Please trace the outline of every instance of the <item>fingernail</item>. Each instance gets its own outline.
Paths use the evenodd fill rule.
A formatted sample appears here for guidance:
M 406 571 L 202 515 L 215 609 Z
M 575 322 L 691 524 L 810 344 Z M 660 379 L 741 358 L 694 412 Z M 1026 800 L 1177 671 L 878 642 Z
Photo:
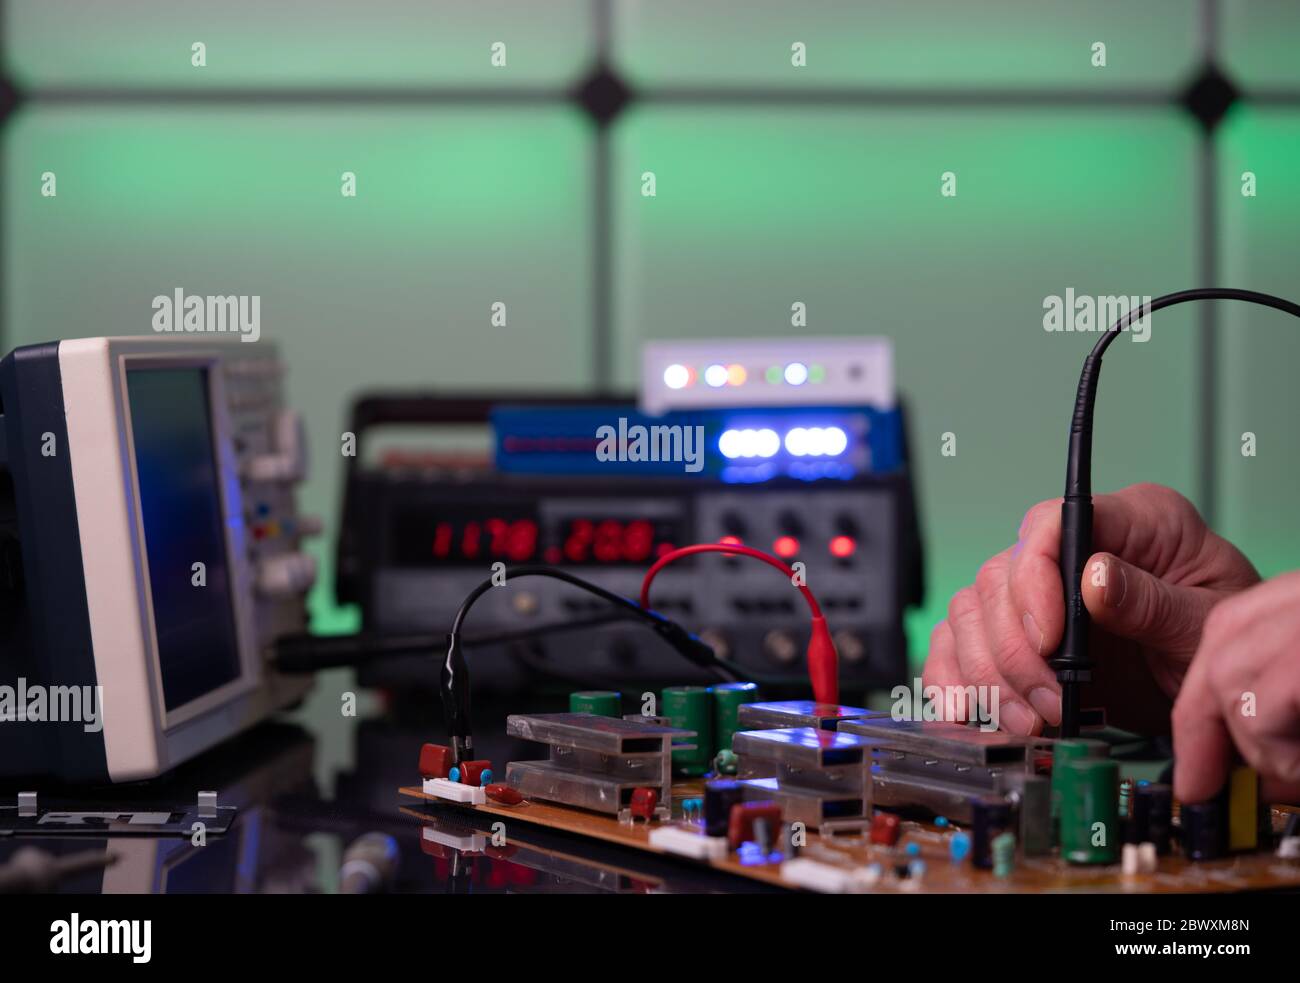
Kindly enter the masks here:
M 1059 724 L 1061 715 L 1061 697 L 1046 686 L 1033 689 L 1028 695 L 1029 702 L 1038 713 L 1050 724 L 1054 726 Z
M 1024 704 L 1017 702 L 1007 702 L 1000 707 L 1001 720 L 1003 725 L 1002 729 L 1008 732 L 1027 735 L 1031 733 L 1036 723 L 1036 718 L 1033 712 Z
M 1117 608 L 1122 604 L 1127 592 L 1127 577 L 1123 566 L 1111 558 L 1107 558 L 1106 584 L 1103 596 L 1103 601 L 1107 606 Z
M 1022 621 L 1027 638 L 1029 642 L 1040 655 L 1042 653 L 1043 645 L 1043 634 L 1037 625 L 1032 615 L 1027 612 L 1023 616 Z

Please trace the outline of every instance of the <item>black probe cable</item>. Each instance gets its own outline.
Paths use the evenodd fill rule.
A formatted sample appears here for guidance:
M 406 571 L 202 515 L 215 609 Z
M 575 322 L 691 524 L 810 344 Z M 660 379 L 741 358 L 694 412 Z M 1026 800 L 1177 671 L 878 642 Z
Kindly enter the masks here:
M 1101 337 L 1083 364 L 1070 429 L 1062 515 L 1059 564 L 1064 588 L 1066 619 L 1062 643 L 1048 664 L 1055 670 L 1062 692 L 1062 715 L 1060 737 L 1077 737 L 1079 722 L 1079 685 L 1091 681 L 1092 663 L 1088 647 L 1090 621 L 1082 596 L 1083 569 L 1091 553 L 1093 507 L 1091 481 L 1092 439 L 1096 395 L 1103 355 L 1114 339 L 1136 320 L 1150 313 L 1186 302 L 1204 300 L 1237 300 L 1271 308 L 1300 318 L 1300 305 L 1266 293 L 1242 289 L 1213 287 L 1187 290 L 1164 295 L 1125 314 Z
M 447 650 L 439 671 L 439 685 L 450 741 L 452 764 L 472 755 L 473 744 L 470 720 L 470 689 L 468 668 L 464 655 L 465 642 L 460 635 L 467 614 L 480 597 L 501 582 L 499 574 L 482 581 L 468 594 L 458 610 L 447 638 Z M 559 568 L 543 565 L 524 565 L 503 570 L 505 583 L 524 577 L 539 576 L 560 580 L 601 598 L 647 624 L 668 644 L 695 665 L 725 674 L 731 680 L 741 679 L 737 669 L 717 656 L 710 646 L 678 624 L 651 610 L 644 609 L 634 601 Z

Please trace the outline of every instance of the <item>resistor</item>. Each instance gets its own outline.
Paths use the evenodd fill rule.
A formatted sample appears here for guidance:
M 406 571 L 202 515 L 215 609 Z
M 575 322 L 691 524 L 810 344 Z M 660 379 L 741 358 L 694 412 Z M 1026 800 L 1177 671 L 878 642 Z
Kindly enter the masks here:
M 991 842 L 994 876 L 1001 878 L 1009 878 L 1014 868 L 1016 841 L 1015 835 L 1009 832 L 1004 832 L 995 837 Z
M 1134 787 L 1134 783 L 1132 779 L 1123 779 L 1119 785 L 1118 812 L 1118 818 L 1122 820 L 1129 816 L 1129 807 L 1132 797 Z

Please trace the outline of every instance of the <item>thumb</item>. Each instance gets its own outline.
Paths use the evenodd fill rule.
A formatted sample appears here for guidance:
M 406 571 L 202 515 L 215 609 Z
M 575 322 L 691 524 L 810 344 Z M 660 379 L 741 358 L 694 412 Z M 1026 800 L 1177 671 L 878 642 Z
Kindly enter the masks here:
M 1095 553 L 1087 562 L 1082 581 L 1083 600 L 1094 622 L 1111 633 L 1164 651 L 1194 651 L 1198 645 L 1205 619 L 1221 595 L 1209 589 L 1172 585 L 1109 553 Z

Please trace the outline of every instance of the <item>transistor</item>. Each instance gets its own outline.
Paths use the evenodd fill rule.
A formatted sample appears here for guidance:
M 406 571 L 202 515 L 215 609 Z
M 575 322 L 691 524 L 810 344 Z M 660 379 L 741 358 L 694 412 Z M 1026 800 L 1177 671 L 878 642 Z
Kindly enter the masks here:
M 1224 855 L 1227 845 L 1227 813 L 1224 798 L 1220 796 L 1205 802 L 1183 804 L 1180 812 L 1183 852 L 1188 859 L 1195 861 L 1214 860 Z
M 1172 822 L 1172 788 L 1165 784 L 1138 784 L 1131 801 L 1130 818 L 1126 828 L 1126 841 L 1135 844 L 1151 842 L 1159 855 L 1167 855 L 1170 847 L 1170 830 Z
M 738 782 L 730 780 L 719 780 L 706 783 L 704 790 L 704 822 L 706 834 L 710 836 L 727 836 L 732 807 L 743 801 L 743 786 Z
M 984 798 L 972 800 L 972 816 L 973 814 L 971 853 L 972 863 L 979 869 L 991 869 L 994 864 L 992 845 L 995 838 L 1004 833 L 1015 830 L 1011 805 L 1003 800 Z

